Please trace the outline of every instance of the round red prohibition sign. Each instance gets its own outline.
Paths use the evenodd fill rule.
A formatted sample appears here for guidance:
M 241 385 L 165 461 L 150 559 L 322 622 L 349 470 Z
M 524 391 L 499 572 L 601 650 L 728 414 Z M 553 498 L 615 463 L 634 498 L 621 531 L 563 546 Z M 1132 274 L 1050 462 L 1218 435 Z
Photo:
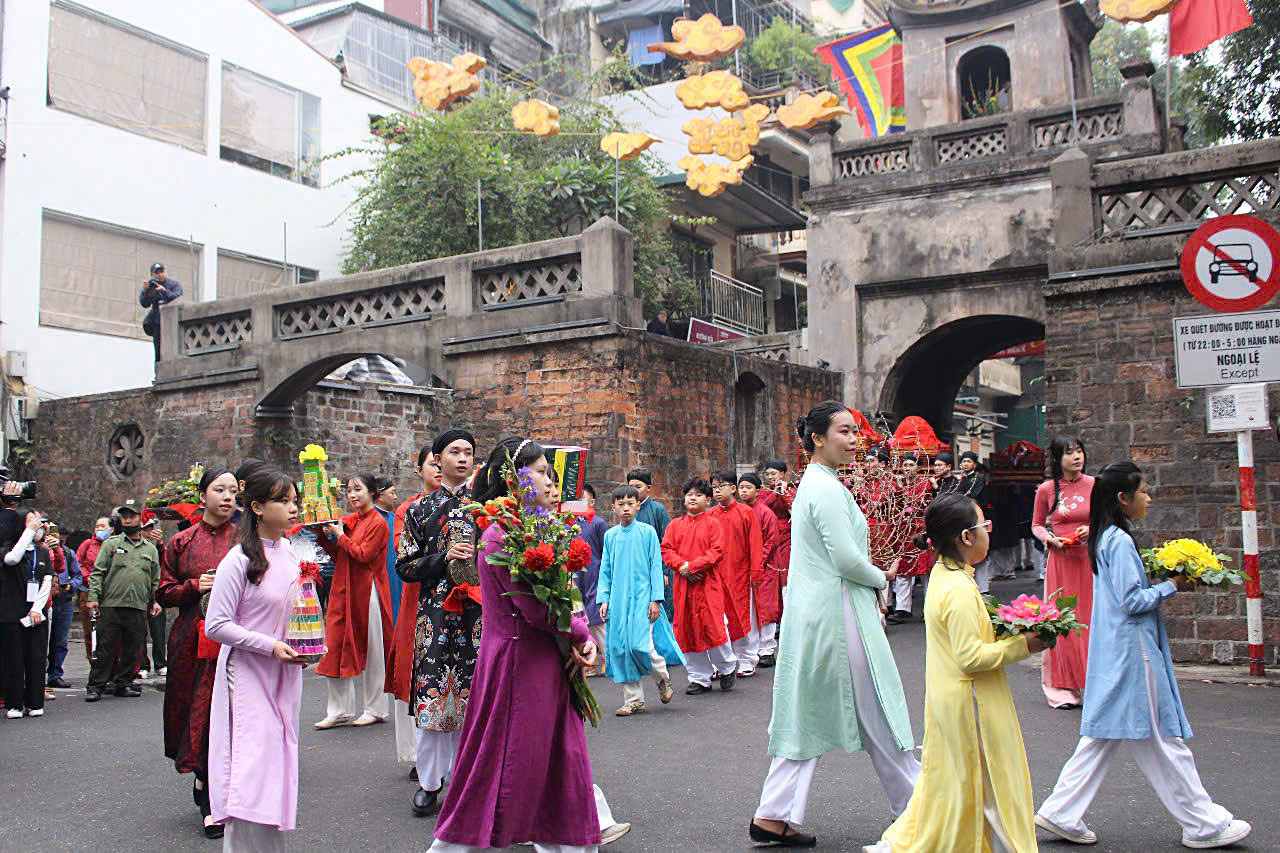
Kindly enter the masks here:
M 1221 312 L 1238 312 L 1260 309 L 1280 291 L 1280 232 L 1260 219 L 1245 215 L 1229 215 L 1210 220 L 1196 230 L 1183 247 L 1180 268 L 1185 285 L 1194 298 L 1211 309 Z

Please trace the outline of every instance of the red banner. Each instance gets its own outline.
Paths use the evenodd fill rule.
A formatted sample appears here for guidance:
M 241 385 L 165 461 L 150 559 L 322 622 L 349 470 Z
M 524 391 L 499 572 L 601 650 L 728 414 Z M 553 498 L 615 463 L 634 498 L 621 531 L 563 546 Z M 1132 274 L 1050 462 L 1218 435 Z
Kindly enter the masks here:
M 1039 356 L 1043 356 L 1046 351 L 1046 342 L 1042 340 L 1027 342 L 1010 347 L 988 357 L 990 359 L 1000 359 Z
M 691 318 L 689 322 L 687 341 L 700 344 L 709 344 L 724 341 L 738 339 L 746 337 L 744 333 L 711 323 L 707 321 L 695 318 Z

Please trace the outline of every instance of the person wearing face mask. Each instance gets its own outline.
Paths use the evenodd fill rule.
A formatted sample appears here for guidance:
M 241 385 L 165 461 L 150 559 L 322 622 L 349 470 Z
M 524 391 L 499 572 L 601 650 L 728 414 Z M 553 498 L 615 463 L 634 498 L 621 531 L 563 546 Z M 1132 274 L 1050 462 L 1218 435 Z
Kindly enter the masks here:
M 375 475 L 366 473 L 351 477 L 347 484 L 347 500 L 351 513 L 324 527 L 318 544 L 333 557 L 335 568 L 325 619 L 326 652 L 315 672 L 329 680 L 326 716 L 314 728 L 324 730 L 346 725 L 367 726 L 382 722 L 386 719 L 385 663 L 392 634 L 391 605 L 386 559 L 390 538 L 389 526 L 375 508 L 379 481 Z
M 111 534 L 111 519 L 103 515 L 95 521 L 93 536 L 83 541 L 76 550 L 76 557 L 81 571 L 82 581 L 79 598 L 80 617 L 83 632 L 85 655 L 91 667 L 93 662 L 93 649 L 94 617 L 87 605 L 87 600 L 91 574 L 102 545 Z
M 81 570 L 74 552 L 62 544 L 61 531 L 55 523 L 49 521 L 44 540 L 44 546 L 48 550 L 54 575 L 51 594 L 48 659 L 46 682 L 49 688 L 67 689 L 72 686 L 64 678 L 64 664 L 68 649 L 69 632 L 74 615 L 77 594 L 83 587 Z
M 204 471 L 197 488 L 203 510 L 199 521 L 171 538 L 163 550 L 157 600 L 162 606 L 178 608 L 178 614 L 168 638 L 168 659 L 171 667 L 167 677 L 163 712 L 165 753 L 180 774 L 194 773 L 193 797 L 203 816 L 205 837 L 222 838 L 224 828 L 213 822 L 208 790 L 209 714 L 216 670 L 218 647 L 204 635 L 206 610 L 218 565 L 238 542 L 237 526 L 231 522 L 239 489 L 236 476 L 226 468 L 211 467 Z
M 46 611 L 51 594 L 53 573 L 49 552 L 43 545 L 46 533 L 46 521 L 40 513 L 33 511 L 27 514 L 22 533 L 0 563 L 0 652 L 3 662 L 6 716 L 10 719 L 43 716 L 45 663 L 48 646 L 48 625 Z
M 133 683 L 135 668 L 147 636 L 147 617 L 162 611 L 154 599 L 159 580 L 159 556 L 154 544 L 143 536 L 141 514 L 143 502 L 131 499 L 114 509 L 121 533 L 104 540 L 91 575 L 87 607 L 99 613 L 97 632 L 98 639 L 85 698 L 89 702 L 97 702 L 110 684 L 116 697 L 139 697 L 142 690 Z

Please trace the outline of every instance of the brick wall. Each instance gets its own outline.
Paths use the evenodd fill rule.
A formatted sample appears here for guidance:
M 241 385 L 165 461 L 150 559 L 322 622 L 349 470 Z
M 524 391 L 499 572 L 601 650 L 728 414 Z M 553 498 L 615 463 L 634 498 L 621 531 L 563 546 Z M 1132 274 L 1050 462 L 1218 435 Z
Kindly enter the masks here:
M 295 470 L 297 450 L 312 440 L 327 448 L 330 474 L 343 477 L 366 469 L 393 477 L 406 497 L 417 485 L 412 463 L 419 448 L 451 423 L 474 430 L 483 456 L 504 435 L 530 435 L 546 443 L 579 444 L 590 448 L 589 477 L 602 491 L 614 487 L 631 467 L 644 464 L 654 470 L 656 491 L 667 503 L 679 505 L 679 488 L 687 478 L 740 462 L 753 464 L 770 455 L 795 460 L 797 445 L 790 425 L 814 403 L 838 394 L 840 374 L 779 364 L 630 331 L 616 336 L 494 350 L 452 357 L 449 363 L 456 390 L 436 396 L 365 388 L 318 386 L 303 396 L 291 421 L 253 419 L 255 386 L 249 384 L 158 394 L 148 389 L 52 401 L 42 406 L 35 433 L 40 505 L 73 530 L 86 530 L 99 511 L 166 479 L 184 475 L 193 461 L 233 465 L 250 454 Z M 146 439 L 141 469 L 126 481 L 107 472 L 107 445 L 115 428 L 136 422 Z M 750 371 L 762 385 L 750 410 L 758 414 L 752 448 L 735 448 L 734 381 Z
M 1164 282 L 1134 287 L 1049 294 L 1047 305 L 1046 405 L 1049 430 L 1077 435 L 1088 447 L 1090 472 L 1110 462 L 1130 458 L 1146 472 L 1155 498 L 1138 540 L 1140 547 L 1181 536 L 1200 538 L 1231 554 L 1239 567 L 1241 538 L 1235 434 L 1207 434 L 1204 390 L 1176 388 L 1172 318 L 1210 313 L 1187 295 L 1180 282 Z M 1166 622 L 1176 661 L 1247 662 L 1244 587 L 1231 587 L 1220 593 L 1181 594 L 1165 606 Z M 1264 638 L 1268 663 L 1280 662 L 1280 561 L 1276 552 L 1276 514 L 1280 512 L 1280 449 L 1272 432 L 1256 432 L 1254 438 L 1264 609 Z M 1271 386 L 1271 413 L 1280 412 L 1280 386 Z

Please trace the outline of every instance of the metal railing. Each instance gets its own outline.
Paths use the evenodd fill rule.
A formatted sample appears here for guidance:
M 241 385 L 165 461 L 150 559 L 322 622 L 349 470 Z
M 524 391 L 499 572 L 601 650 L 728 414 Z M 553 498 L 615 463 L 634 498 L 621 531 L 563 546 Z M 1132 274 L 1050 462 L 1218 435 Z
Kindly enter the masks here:
M 763 334 L 766 330 L 766 318 L 764 294 L 761 289 L 713 270 L 707 279 L 699 283 L 702 314 L 710 320 L 742 331 L 748 334 Z

